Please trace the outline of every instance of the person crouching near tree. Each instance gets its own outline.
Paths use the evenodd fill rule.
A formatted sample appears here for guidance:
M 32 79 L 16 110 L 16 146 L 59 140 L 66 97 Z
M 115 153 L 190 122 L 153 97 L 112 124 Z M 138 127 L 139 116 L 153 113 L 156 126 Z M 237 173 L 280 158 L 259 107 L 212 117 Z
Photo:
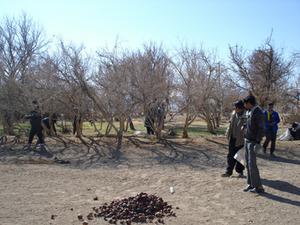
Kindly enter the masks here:
M 226 172 L 221 176 L 224 177 L 230 177 L 233 173 L 234 168 L 235 170 L 239 175 L 239 177 L 244 177 L 243 172 L 245 168 L 243 165 L 234 158 L 235 154 L 244 146 L 244 135 L 242 131 L 242 128 L 246 121 L 246 116 L 244 108 L 244 104 L 242 100 L 241 100 L 234 103 L 235 109 L 233 113 L 231 118 L 229 127 L 227 131 L 227 138 L 229 142 L 229 146 L 227 158 L 227 165 Z

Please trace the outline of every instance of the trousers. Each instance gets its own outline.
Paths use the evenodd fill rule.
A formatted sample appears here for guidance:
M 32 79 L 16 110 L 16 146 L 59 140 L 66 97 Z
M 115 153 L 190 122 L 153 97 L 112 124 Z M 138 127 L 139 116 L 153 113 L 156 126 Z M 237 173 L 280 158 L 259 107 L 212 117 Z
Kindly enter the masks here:
M 262 186 L 259 171 L 258 169 L 256 160 L 257 148 L 259 144 L 256 143 L 248 140 L 245 140 L 245 154 L 247 173 L 247 184 L 254 188 Z
M 227 166 L 226 173 L 232 175 L 234 169 L 234 167 L 237 173 L 242 173 L 245 168 L 242 164 L 235 159 L 234 158 L 235 155 L 243 146 L 244 145 L 236 147 L 235 145 L 236 141 L 236 139 L 231 137 L 229 143 L 229 151 L 227 157 Z

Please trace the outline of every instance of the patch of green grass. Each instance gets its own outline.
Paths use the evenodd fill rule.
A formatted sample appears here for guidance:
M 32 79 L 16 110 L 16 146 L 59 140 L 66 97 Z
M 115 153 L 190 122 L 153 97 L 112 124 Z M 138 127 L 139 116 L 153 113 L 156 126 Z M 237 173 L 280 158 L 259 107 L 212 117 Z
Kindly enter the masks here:
M 188 129 L 188 133 L 189 137 L 193 138 L 200 137 L 205 137 L 213 135 L 212 133 L 208 132 L 206 125 L 194 125 L 192 124 Z M 225 135 L 226 129 L 226 127 L 224 126 L 220 126 L 216 131 L 216 135 Z M 183 127 L 182 126 L 178 126 L 174 128 L 177 135 L 178 136 L 182 136 L 183 131 Z
M 30 124 L 27 122 L 28 123 L 24 122 L 26 123 L 19 123 L 14 125 L 14 129 L 13 129 L 15 134 L 19 135 L 23 135 L 27 132 L 28 132 L 30 128 Z M 0 136 L 4 134 L 4 129 L 2 124 L 0 124 Z
M 213 134 L 208 132 L 206 124 L 202 121 L 194 121 L 188 129 L 188 134 L 191 138 L 212 136 Z M 165 123 L 165 131 L 171 128 L 176 130 L 177 137 L 181 137 L 183 130 L 183 122 Z M 90 122 L 83 122 L 83 134 L 92 136 L 98 134 L 95 130 L 93 125 L 90 124 Z M 29 132 L 30 126 L 29 122 L 20 123 L 16 126 L 15 131 L 16 133 L 25 134 L 24 130 L 25 131 Z M 146 132 L 144 125 L 143 119 L 139 118 L 134 120 L 133 119 L 134 126 L 136 130 Z M 96 122 L 96 126 L 99 131 L 103 134 L 105 133 L 108 123 L 103 121 L 102 125 L 102 129 L 100 122 Z M 226 130 L 226 124 L 222 126 L 216 130 L 216 135 L 224 135 Z M 62 122 L 58 121 L 56 128 L 58 132 L 62 131 L 61 127 L 61 123 Z M 131 135 L 135 133 L 129 127 L 125 135 Z M 66 124 L 67 128 L 72 129 L 72 122 L 67 120 Z M 3 133 L 3 127 L 4 126 L 0 125 L 0 135 L 4 134 Z M 119 125 L 119 122 L 114 122 L 114 124 L 118 129 Z M 115 130 L 112 128 L 110 134 L 116 134 Z

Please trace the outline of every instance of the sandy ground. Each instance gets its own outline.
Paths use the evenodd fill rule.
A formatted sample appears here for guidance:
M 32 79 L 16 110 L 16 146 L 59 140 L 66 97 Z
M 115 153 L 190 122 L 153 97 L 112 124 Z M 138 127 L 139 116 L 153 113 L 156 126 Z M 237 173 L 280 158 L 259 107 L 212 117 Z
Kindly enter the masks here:
M 166 224 L 172 225 L 229 224 L 270 224 L 275 225 L 300 224 L 300 142 L 289 143 L 285 142 L 279 143 L 276 159 L 272 160 L 268 156 L 260 154 L 258 162 L 266 193 L 262 195 L 242 192 L 247 180 L 235 177 L 221 178 L 225 165 L 226 148 L 224 138 L 198 139 L 188 143 L 173 141 L 154 145 L 147 143 L 126 144 L 117 160 L 110 158 L 111 154 L 103 149 L 86 151 L 88 150 L 78 144 L 67 148 L 49 145 L 49 150 L 58 157 L 69 160 L 70 164 L 57 164 L 48 159 L 24 152 L 16 146 L 16 150 L 0 149 L 0 225 L 12 224 L 23 225 L 59 225 L 70 224 L 79 225 L 83 223 L 77 220 L 77 214 L 87 215 L 93 207 L 117 198 L 132 196 L 140 192 L 154 193 L 160 196 L 174 207 L 180 207 L 174 210 L 178 217 L 165 220 Z M 90 220 L 88 224 L 109 224 L 102 219 Z M 169 190 L 170 185 L 175 188 L 175 193 L 171 194 Z M 51 215 L 57 215 L 53 221 Z M 97 195 L 98 201 L 92 200 Z

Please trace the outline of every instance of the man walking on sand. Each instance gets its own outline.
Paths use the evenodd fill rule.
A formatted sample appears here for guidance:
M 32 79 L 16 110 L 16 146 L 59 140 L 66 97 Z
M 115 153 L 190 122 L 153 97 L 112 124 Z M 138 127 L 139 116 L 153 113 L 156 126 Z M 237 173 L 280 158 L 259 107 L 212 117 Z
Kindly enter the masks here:
M 262 109 L 256 104 L 256 100 L 254 96 L 250 95 L 244 99 L 244 107 L 248 110 L 247 114 L 248 118 L 244 128 L 245 140 L 245 154 L 247 173 L 247 180 L 248 186 L 244 190 L 245 192 L 262 193 L 265 191 L 262 185 L 259 172 L 256 161 L 256 156 L 257 152 L 260 147 L 260 143 L 264 134 L 264 115 Z
M 244 146 L 244 136 L 242 130 L 241 130 L 246 121 L 246 117 L 244 108 L 244 104 L 242 100 L 241 100 L 234 103 L 235 109 L 232 115 L 227 133 L 227 138 L 229 142 L 229 146 L 227 158 L 227 165 L 226 172 L 221 176 L 224 177 L 229 177 L 232 175 L 234 168 L 241 178 L 244 177 L 243 172 L 245 168 L 243 165 L 234 158 L 235 154 Z

